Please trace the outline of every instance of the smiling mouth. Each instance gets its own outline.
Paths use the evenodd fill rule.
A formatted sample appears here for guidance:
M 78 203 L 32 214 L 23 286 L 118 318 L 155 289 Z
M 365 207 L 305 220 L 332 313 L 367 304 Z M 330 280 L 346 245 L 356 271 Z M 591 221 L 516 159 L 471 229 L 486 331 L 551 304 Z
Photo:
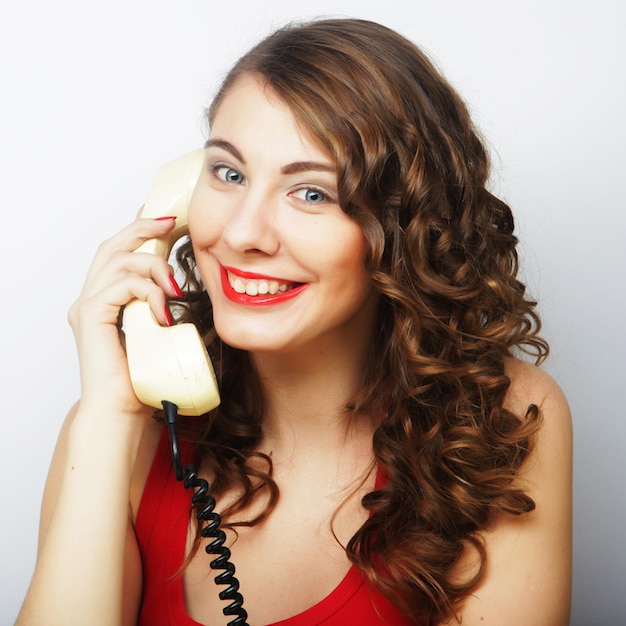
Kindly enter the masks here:
M 229 299 L 240 304 L 253 305 L 260 305 L 277 304 L 296 296 L 306 288 L 307 284 L 288 281 L 257 275 L 221 266 L 221 275 L 223 290 Z
M 272 279 L 261 279 L 245 278 L 239 275 L 235 275 L 231 272 L 227 270 L 228 281 L 233 290 L 239 294 L 246 294 L 249 296 L 268 295 L 274 295 L 285 292 L 299 285 L 298 283 L 284 282 Z

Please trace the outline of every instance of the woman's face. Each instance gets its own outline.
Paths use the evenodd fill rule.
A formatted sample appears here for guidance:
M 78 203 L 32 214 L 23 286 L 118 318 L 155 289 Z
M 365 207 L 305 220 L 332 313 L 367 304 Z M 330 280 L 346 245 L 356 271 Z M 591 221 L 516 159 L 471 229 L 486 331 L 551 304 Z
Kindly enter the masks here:
M 321 352 L 330 348 L 353 349 L 370 343 L 378 299 L 364 265 L 366 243 L 360 227 L 340 209 L 337 199 L 337 177 L 335 164 L 328 154 L 301 132 L 288 106 L 255 77 L 243 76 L 230 89 L 216 113 L 207 145 L 205 164 L 189 209 L 189 227 L 199 271 L 213 305 L 215 327 L 221 338 L 229 345 L 251 351 L 283 353 L 312 348 Z

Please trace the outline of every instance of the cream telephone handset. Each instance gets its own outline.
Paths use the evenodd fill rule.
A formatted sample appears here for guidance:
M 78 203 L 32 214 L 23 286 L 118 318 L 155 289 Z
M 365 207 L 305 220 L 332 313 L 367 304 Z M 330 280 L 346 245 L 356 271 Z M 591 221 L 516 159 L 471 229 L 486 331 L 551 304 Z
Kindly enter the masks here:
M 161 408 L 163 400 L 176 404 L 181 415 L 198 416 L 216 407 L 220 401 L 215 375 L 205 346 L 195 326 L 189 322 L 164 328 L 154 318 L 147 302 L 135 300 L 125 306 L 123 326 L 130 376 L 135 393 L 140 401 L 149 406 Z M 188 232 L 187 221 L 187 208 L 202 168 L 205 152 L 201 149 L 185 155 L 162 166 L 155 178 L 142 212 L 142 217 L 176 216 L 176 226 L 165 238 L 147 240 L 136 251 L 158 254 L 167 259 L 174 243 Z

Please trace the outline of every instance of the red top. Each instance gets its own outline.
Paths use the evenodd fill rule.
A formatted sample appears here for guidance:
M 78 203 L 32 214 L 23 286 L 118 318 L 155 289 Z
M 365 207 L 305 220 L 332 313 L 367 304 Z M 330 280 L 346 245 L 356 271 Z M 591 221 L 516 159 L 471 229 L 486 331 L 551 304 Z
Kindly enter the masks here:
M 191 502 L 192 490 L 187 490 L 175 478 L 172 466 L 168 433 L 164 428 L 141 499 L 135 527 L 143 564 L 143 597 L 138 626 L 203 626 L 187 615 L 185 610 L 182 575 L 176 575 L 183 563 Z M 362 573 L 353 565 L 338 586 L 325 598 L 308 609 L 292 617 L 275 623 L 269 626 L 311 626 L 321 624 L 328 626 L 344 626 L 348 624 L 358 624 L 362 626 L 412 626 L 410 622 L 391 603 L 366 581 Z M 185 454 L 189 455 L 191 446 L 182 444 L 180 449 L 185 464 Z M 222 588 L 216 584 L 215 594 Z

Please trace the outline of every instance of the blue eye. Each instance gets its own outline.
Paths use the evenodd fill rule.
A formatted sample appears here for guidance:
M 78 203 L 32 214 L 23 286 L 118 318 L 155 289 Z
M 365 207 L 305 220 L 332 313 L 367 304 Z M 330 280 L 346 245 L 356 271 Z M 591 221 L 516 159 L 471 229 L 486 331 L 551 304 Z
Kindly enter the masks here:
M 244 179 L 242 174 L 233 168 L 222 165 L 217 165 L 212 168 L 217 178 L 227 183 L 240 184 L 242 183 Z
M 293 195 L 304 201 L 308 203 L 314 204 L 326 202 L 328 199 L 324 193 L 320 190 L 315 188 L 303 188 L 296 191 Z
M 307 189 L 305 193 L 305 200 L 308 202 L 315 203 L 322 202 L 326 200 L 326 198 L 323 193 L 318 190 L 314 189 Z

